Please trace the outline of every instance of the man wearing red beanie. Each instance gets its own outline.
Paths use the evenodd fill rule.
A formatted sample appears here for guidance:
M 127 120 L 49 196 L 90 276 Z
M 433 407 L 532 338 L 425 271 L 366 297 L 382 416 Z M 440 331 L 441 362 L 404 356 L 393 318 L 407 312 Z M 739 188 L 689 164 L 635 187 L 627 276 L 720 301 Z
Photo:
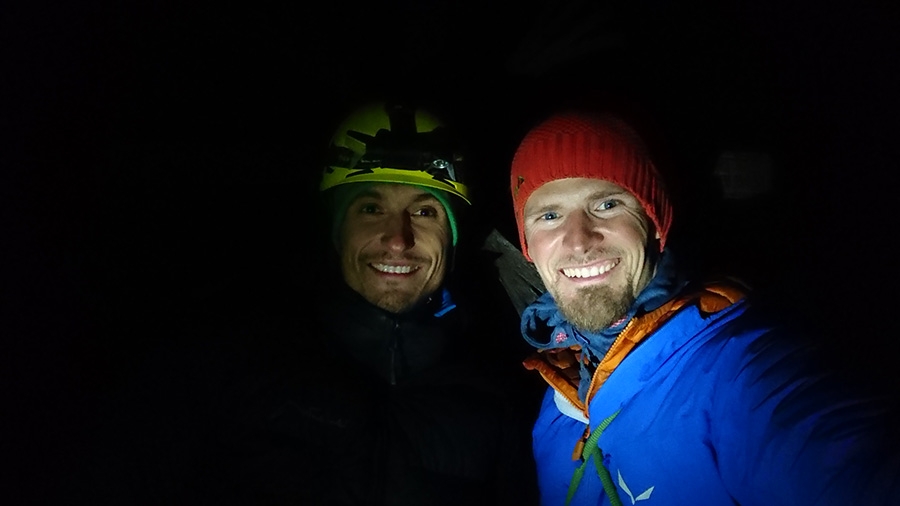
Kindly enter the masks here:
M 900 459 L 893 427 L 885 414 L 890 398 L 858 394 L 836 377 L 812 343 L 762 319 L 747 288 L 731 283 L 699 283 L 684 276 L 666 245 L 674 213 L 663 180 L 641 138 L 628 124 L 610 114 L 566 110 L 551 116 L 526 133 L 513 158 L 510 182 L 522 253 L 533 262 L 547 291 L 523 311 L 521 327 L 525 340 L 537 349 L 524 366 L 540 373 L 549 385 L 533 430 L 533 450 L 537 466 L 542 505 L 788 505 L 900 504 Z

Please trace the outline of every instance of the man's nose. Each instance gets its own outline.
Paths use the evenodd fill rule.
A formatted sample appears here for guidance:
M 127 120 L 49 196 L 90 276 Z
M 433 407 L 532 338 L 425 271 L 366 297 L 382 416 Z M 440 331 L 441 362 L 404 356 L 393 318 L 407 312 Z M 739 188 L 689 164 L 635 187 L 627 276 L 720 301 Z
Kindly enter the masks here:
M 604 237 L 596 218 L 585 212 L 578 212 L 569 215 L 564 225 L 565 229 L 564 242 L 572 250 L 581 252 L 590 250 L 596 244 L 603 241 Z
M 395 213 L 389 219 L 385 221 L 382 241 L 388 245 L 389 249 L 397 251 L 403 251 L 413 247 L 415 241 L 412 228 L 411 219 L 408 213 Z

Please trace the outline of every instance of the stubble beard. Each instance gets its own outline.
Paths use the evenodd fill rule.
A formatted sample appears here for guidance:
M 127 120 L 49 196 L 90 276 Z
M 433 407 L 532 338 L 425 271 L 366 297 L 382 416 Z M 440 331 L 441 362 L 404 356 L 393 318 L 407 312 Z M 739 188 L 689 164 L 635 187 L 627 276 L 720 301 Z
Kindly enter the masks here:
M 420 298 L 415 294 L 406 291 L 394 290 L 380 293 L 368 301 L 375 305 L 391 313 L 403 313 L 417 304 Z
M 420 280 L 414 283 L 399 280 L 369 285 L 363 280 L 358 290 L 368 302 L 386 311 L 393 313 L 403 313 L 411 309 L 427 298 L 428 294 L 424 293 L 426 280 Z M 390 263 L 391 259 L 381 254 L 361 257 L 360 262 L 366 265 L 373 263 Z M 412 255 L 404 255 L 403 259 L 425 264 L 428 259 Z
M 635 296 L 628 289 L 615 289 L 606 285 L 581 288 L 572 297 L 562 298 L 553 293 L 559 308 L 565 319 L 579 329 L 593 333 L 599 332 L 609 327 L 615 322 L 624 317 L 635 301 Z

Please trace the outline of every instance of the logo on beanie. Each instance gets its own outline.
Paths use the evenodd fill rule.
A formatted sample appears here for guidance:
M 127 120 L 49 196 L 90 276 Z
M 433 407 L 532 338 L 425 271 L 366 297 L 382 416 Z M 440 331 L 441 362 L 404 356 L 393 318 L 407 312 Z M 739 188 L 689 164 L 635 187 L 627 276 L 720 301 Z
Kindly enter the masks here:
M 525 179 L 522 175 L 517 177 L 517 182 L 515 188 L 515 196 L 518 197 L 518 193 L 521 186 L 524 183 Z

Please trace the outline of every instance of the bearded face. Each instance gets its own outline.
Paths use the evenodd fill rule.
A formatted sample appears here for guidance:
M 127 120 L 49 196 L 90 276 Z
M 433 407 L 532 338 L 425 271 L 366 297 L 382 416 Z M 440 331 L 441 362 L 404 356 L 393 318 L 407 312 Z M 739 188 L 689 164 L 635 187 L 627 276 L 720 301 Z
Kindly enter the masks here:
M 568 321 L 580 329 L 595 332 L 604 329 L 623 317 L 655 273 L 655 258 L 647 254 L 652 225 L 639 202 L 630 192 L 608 181 L 584 178 L 569 178 L 548 182 L 533 192 L 526 203 L 523 222 L 528 250 L 545 285 Z
M 549 289 L 564 317 L 577 328 L 593 332 L 598 332 L 610 326 L 624 316 L 635 301 L 636 295 L 624 287 L 620 289 L 602 285 L 600 286 L 590 286 L 578 289 L 572 296 L 557 294 L 555 289 Z
M 375 184 L 352 200 L 347 210 L 341 229 L 339 249 L 343 276 L 346 283 L 371 303 L 387 311 L 398 313 L 404 312 L 424 300 L 440 288 L 447 271 L 452 238 L 448 215 L 441 202 L 432 194 L 414 185 L 404 184 Z

